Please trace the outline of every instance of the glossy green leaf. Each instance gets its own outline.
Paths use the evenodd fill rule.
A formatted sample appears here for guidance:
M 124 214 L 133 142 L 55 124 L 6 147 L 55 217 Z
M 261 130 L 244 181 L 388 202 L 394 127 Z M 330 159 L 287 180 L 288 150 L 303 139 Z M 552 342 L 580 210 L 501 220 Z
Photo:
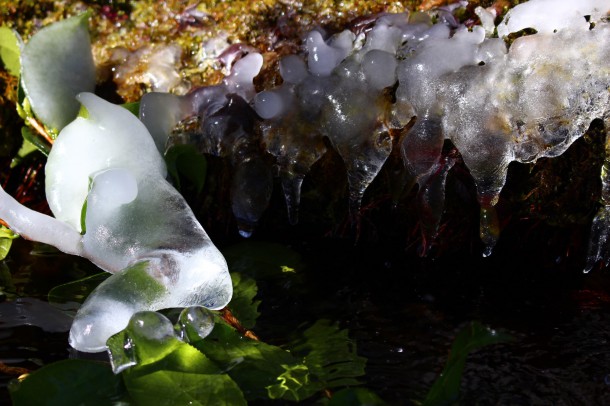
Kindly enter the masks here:
M 30 374 L 20 383 L 11 385 L 9 389 L 14 406 L 23 406 L 42 405 L 51 406 L 82 405 L 86 406 L 109 405 L 124 398 L 125 392 L 120 377 L 113 374 L 111 370 L 107 364 L 85 360 L 74 360 L 70 359 L 52 363 Z
M 261 302 L 260 300 L 254 300 L 258 290 L 255 280 L 236 272 L 231 274 L 234 289 L 232 299 L 228 306 L 233 314 L 246 329 L 253 329 L 255 325 L 256 321 L 260 314 L 258 311 L 258 307 Z
M 346 405 L 355 406 L 383 406 L 387 404 L 373 392 L 365 388 L 347 388 L 336 392 L 332 396 L 330 400 L 327 404 L 327 406 L 342 406 Z
M 20 72 L 20 40 L 17 34 L 13 30 L 6 26 L 0 26 L 0 58 L 6 70 L 13 76 L 19 76 Z
M 365 375 L 366 358 L 357 355 L 356 344 L 348 336 L 348 331 L 339 329 L 337 325 L 327 320 L 319 320 L 303 333 L 303 337 L 295 341 L 291 347 L 293 354 L 303 356 L 305 364 L 309 369 L 323 384 L 325 388 L 357 385 L 361 383 L 356 378 Z
M 426 398 L 423 405 L 428 406 L 447 405 L 452 404 L 458 399 L 461 380 L 463 371 L 468 354 L 475 350 L 488 345 L 500 343 L 512 340 L 512 336 L 505 333 L 499 332 L 486 327 L 478 322 L 472 322 L 461 330 L 456 337 L 452 345 L 447 362 L 439 378 L 435 381 Z
M 43 123 L 50 128 L 60 130 L 77 116 L 81 105 L 74 97 L 80 92 L 93 92 L 95 88 L 95 67 L 92 56 L 88 26 L 89 13 L 84 14 L 57 22 L 45 27 L 35 34 L 23 48 L 21 55 L 21 78 L 24 91 L 31 104 L 32 110 Z
M 207 171 L 207 161 L 203 155 L 197 151 L 193 145 L 174 145 L 166 152 L 165 159 L 168 171 L 179 190 L 181 187 L 181 179 L 186 179 L 189 183 L 193 185 L 197 193 L 201 193 L 204 185 Z

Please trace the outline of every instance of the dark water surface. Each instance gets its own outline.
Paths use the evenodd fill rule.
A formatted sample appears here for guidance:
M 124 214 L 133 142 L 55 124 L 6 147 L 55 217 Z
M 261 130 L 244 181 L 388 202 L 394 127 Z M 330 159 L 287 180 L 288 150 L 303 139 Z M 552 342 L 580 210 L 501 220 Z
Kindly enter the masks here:
M 545 244 L 545 235 L 534 236 L 539 244 L 527 244 L 508 230 L 491 258 L 483 258 L 473 252 L 454 252 L 435 259 L 421 259 L 391 243 L 357 243 L 348 239 L 299 240 L 292 244 L 282 241 L 302 256 L 306 269 L 290 284 L 276 284 L 266 281 L 259 282 L 262 315 L 255 330 L 263 340 L 276 344 L 285 343 L 297 326 L 323 318 L 337 320 L 357 343 L 358 353 L 368 359 L 365 384 L 390 404 L 405 405 L 423 399 L 445 363 L 450 345 L 458 330 L 474 319 L 492 328 L 514 335 L 515 341 L 483 348 L 469 355 L 462 382 L 460 405 L 610 405 L 610 273 L 608 269 L 597 269 L 587 276 L 581 273 L 582 261 L 575 255 L 556 255 L 555 244 Z M 9 365 L 32 369 L 69 356 L 65 321 L 41 303 L 28 299 L 19 306 L 32 308 L 36 316 L 12 313 L 0 306 L 0 360 Z M 86 262 L 61 255 L 28 255 L 36 245 L 20 241 L 8 264 L 23 294 L 43 298 L 50 287 L 93 270 Z M 3 404 L 9 401 L 5 392 L 0 400 Z M 560 238 L 573 238 L 563 230 Z M 2 386 L 6 385 L 10 378 L 2 376 Z

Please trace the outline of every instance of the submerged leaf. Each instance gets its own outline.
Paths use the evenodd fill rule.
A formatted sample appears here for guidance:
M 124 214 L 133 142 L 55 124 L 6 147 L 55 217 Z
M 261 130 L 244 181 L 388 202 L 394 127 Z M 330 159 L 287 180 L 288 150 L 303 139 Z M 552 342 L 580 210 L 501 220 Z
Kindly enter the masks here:
M 24 47 L 21 56 L 21 74 L 23 88 L 31 104 L 32 109 L 38 118 L 49 127 L 60 130 L 77 116 L 80 106 L 79 102 L 74 97 L 80 92 L 92 92 L 95 87 L 95 68 L 92 55 L 88 27 L 89 13 L 85 13 L 47 26 L 34 35 Z
M 512 340 L 512 336 L 505 333 L 499 332 L 486 327 L 478 322 L 472 322 L 460 331 L 453 342 L 447 362 L 440 376 L 435 382 L 429 392 L 423 404 L 425 406 L 448 405 L 453 403 L 458 399 L 459 389 L 463 371 L 467 357 L 470 352 L 485 346 L 504 342 Z
M 325 388 L 356 385 L 361 384 L 356 378 L 365 375 L 366 358 L 357 355 L 355 343 L 349 339 L 347 330 L 340 330 L 338 326 L 327 320 L 319 320 L 303 333 L 303 337 L 295 342 L 292 347 L 294 355 L 304 355 L 304 362 L 309 369 L 323 384 Z
M 106 272 L 102 272 L 84 278 L 57 286 L 51 289 L 48 294 L 48 301 L 51 303 L 63 304 L 71 302 L 74 303 L 83 303 L 90 293 L 101 283 L 108 278 L 111 274 Z
M 233 245 L 224 250 L 223 253 L 231 270 L 237 272 L 250 276 L 258 280 L 260 279 L 278 277 L 294 277 L 295 272 L 297 275 L 304 267 L 301 256 L 299 253 L 284 245 L 274 243 L 262 242 L 253 242 L 248 241 Z M 292 271 L 286 272 L 287 267 Z
M 341 406 L 345 405 L 356 406 L 383 406 L 387 404 L 370 390 L 365 388 L 346 388 L 334 393 L 327 406 Z
M 195 406 L 218 405 L 234 406 L 247 405 L 245 398 L 236 383 L 227 374 L 217 375 L 206 375 L 162 370 L 133 379 L 129 379 L 128 386 L 131 397 L 140 405 L 172 406 L 177 405 L 190 405 Z
M 10 393 L 14 406 L 46 405 L 51 406 L 78 405 L 110 405 L 124 397 L 124 390 L 120 377 L 113 374 L 106 364 L 85 360 L 70 359 L 49 364 L 30 374 L 21 382 L 9 387 Z

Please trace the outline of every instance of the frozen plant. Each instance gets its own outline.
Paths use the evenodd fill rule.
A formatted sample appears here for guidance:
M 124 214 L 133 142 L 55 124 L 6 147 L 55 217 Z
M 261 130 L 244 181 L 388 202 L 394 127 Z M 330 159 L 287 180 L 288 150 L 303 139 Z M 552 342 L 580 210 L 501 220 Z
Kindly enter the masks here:
M 4 191 L 0 189 L 0 217 L 25 238 L 50 244 L 65 252 L 87 258 L 101 268 L 113 274 L 93 291 L 79 310 L 70 331 L 70 344 L 77 350 L 89 352 L 104 351 L 109 337 L 126 327 L 132 315 L 140 311 L 199 305 L 212 309 L 223 308 L 232 296 L 232 284 L 224 258 L 210 240 L 183 198 L 166 180 L 166 166 L 150 134 L 141 122 L 126 109 L 109 103 L 90 93 L 80 93 L 77 98 L 88 112 L 63 128 L 55 142 L 46 166 L 46 191 L 48 201 L 55 218 L 32 211 L 18 203 Z

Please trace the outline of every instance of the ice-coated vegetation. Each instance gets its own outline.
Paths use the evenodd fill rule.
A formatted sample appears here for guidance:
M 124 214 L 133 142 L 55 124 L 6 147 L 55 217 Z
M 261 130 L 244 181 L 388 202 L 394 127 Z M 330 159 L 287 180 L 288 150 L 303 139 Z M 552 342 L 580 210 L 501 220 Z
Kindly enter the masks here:
M 478 8 L 483 25 L 467 28 L 452 15 L 453 6 L 437 10 L 432 14 L 380 14 L 361 27 L 329 36 L 322 30 L 313 30 L 304 39 L 304 53 L 284 56 L 279 63 L 280 84 L 257 93 L 252 81 L 264 65 L 262 56 L 246 46 L 222 84 L 198 88 L 183 96 L 166 93 L 149 93 L 141 100 L 140 121 L 129 112 L 88 92 L 77 96 L 87 113 L 73 121 L 79 106 L 72 103 L 77 90 L 91 90 L 92 61 L 73 57 L 69 53 L 87 54 L 88 34 L 81 16 L 42 30 L 24 48 L 22 56 L 22 84 L 35 113 L 44 123 L 61 130 L 49 157 L 46 169 L 46 194 L 55 218 L 28 210 L 0 189 L 0 217 L 23 236 L 87 258 L 106 271 L 115 273 L 92 293 L 77 314 L 70 335 L 71 346 L 83 351 L 103 351 L 108 337 L 124 328 L 134 312 L 199 305 L 215 310 L 227 304 L 233 291 L 225 262 L 182 197 L 166 180 L 167 171 L 161 153 L 172 144 L 190 143 L 209 154 L 228 158 L 233 168 L 232 205 L 242 236 L 250 236 L 269 203 L 275 173 L 280 177 L 291 223 L 297 223 L 301 184 L 314 163 L 332 146 L 344 161 L 349 185 L 349 208 L 356 220 L 365 190 L 376 177 L 394 148 L 398 148 L 407 173 L 418 185 L 426 238 L 434 238 L 443 209 L 445 179 L 457 158 L 441 155 L 444 141 L 451 140 L 475 180 L 481 211 L 481 234 L 488 256 L 500 235 L 494 207 L 506 180 L 508 164 L 559 156 L 600 117 L 610 129 L 609 111 L 610 63 L 610 0 L 568 1 L 533 0 L 511 9 L 497 28 L 493 24 L 494 12 Z M 610 146 L 602 175 L 602 206 L 594 219 L 586 271 L 610 257 Z M 54 41 L 73 44 L 65 56 L 69 62 L 65 69 L 87 73 L 69 86 L 62 85 L 68 76 L 60 70 L 50 92 L 42 84 L 54 71 L 48 74 L 36 64 L 35 53 Z M 198 127 L 193 133 L 175 131 L 180 121 L 197 119 Z M 527 27 L 537 32 L 511 40 L 506 37 Z
M 441 154 L 444 141 L 448 139 L 455 145 L 476 183 L 481 210 L 481 237 L 486 247 L 483 255 L 489 255 L 500 234 L 494 206 L 504 185 L 509 162 L 535 162 L 538 158 L 559 156 L 586 131 L 596 117 L 607 121 L 610 50 L 610 26 L 606 20 L 610 1 L 567 1 L 531 0 L 510 10 L 496 29 L 500 37 L 495 37 L 494 10 L 476 9 L 483 26 L 465 27 L 451 13 L 459 4 L 437 10 L 433 15 L 424 13 L 383 14 L 369 20 L 368 25 L 327 37 L 321 29 L 310 32 L 304 40 L 304 54 L 284 56 L 279 65 L 283 84 L 247 97 L 220 93 L 212 97 L 212 88 L 201 88 L 182 98 L 164 99 L 162 95 L 146 94 L 141 102 L 142 121 L 167 144 L 190 142 L 200 146 L 203 152 L 215 153 L 214 146 L 225 142 L 225 150 L 233 150 L 233 164 L 238 167 L 264 151 L 272 155 L 285 193 L 290 222 L 297 222 L 301 183 L 313 164 L 326 152 L 325 137 L 345 162 L 349 186 L 350 211 L 356 217 L 365 190 L 381 169 L 395 145 L 399 148 L 408 174 L 419 184 L 419 200 L 426 217 L 423 229 L 427 239 L 435 236 L 443 206 L 445 177 L 456 160 Z M 250 195 L 245 188 L 233 196 L 233 206 L 244 235 L 248 235 L 267 205 L 271 179 L 259 159 L 256 179 L 251 179 L 253 171 L 235 171 L 234 184 L 255 184 Z M 587 270 L 606 258 L 609 224 L 604 207 L 595 221 Z M 190 105 L 160 126 L 156 115 L 146 115 L 146 111 L 177 110 L 179 104 L 203 94 L 210 96 L 205 105 Z M 202 124 L 196 134 L 170 134 L 177 121 L 197 116 Z M 538 31 L 511 41 L 507 36 L 527 28 Z M 243 145 L 248 145 L 249 155 L 234 152 Z M 250 107 L 258 114 L 252 125 Z M 209 105 L 217 106 L 210 115 Z

